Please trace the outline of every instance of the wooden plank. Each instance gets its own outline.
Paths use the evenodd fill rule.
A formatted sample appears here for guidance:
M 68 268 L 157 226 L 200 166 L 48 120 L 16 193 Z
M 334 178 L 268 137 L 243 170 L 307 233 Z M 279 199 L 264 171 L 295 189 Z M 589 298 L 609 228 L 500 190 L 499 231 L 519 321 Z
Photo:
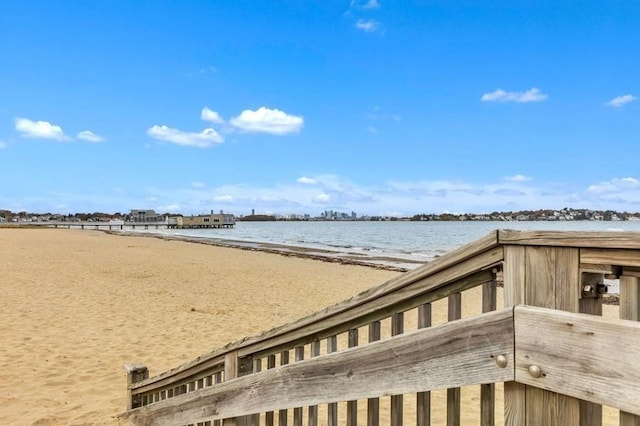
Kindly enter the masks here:
M 584 248 L 631 249 L 640 249 L 640 233 L 636 232 L 629 232 L 577 231 L 526 231 L 500 230 L 498 233 L 498 240 L 499 244 L 534 246 L 544 246 L 565 247 Z
M 503 269 L 504 291 L 504 307 L 514 306 L 525 303 L 525 274 L 526 252 L 524 246 L 509 245 L 504 247 L 504 264 Z M 504 401 L 505 407 L 504 412 L 505 422 L 505 426 L 518 426 L 525 425 L 526 390 L 526 386 L 522 384 L 514 382 L 506 382 L 504 385 Z
M 369 398 L 367 402 L 367 426 L 379 426 L 379 398 Z M 379 341 L 381 337 L 381 325 L 380 321 L 375 321 L 370 323 L 368 329 L 369 338 L 368 339 L 369 343 Z
M 161 404 L 150 405 L 126 412 L 122 417 L 136 424 L 151 422 L 158 425 L 169 424 L 184 424 L 202 419 L 223 418 L 294 407 L 362 399 L 384 395 L 409 393 L 440 388 L 449 388 L 484 383 L 514 380 L 514 369 L 498 367 L 493 359 L 499 355 L 506 355 L 509 365 L 513 365 L 513 308 L 503 310 L 419 330 L 321 357 L 245 376 L 198 392 L 166 400 Z
M 636 275 L 630 276 L 624 275 L 626 272 L 626 267 L 620 280 L 620 309 L 619 314 L 621 319 L 636 321 L 640 321 L 640 280 Z M 620 414 L 620 426 L 640 426 L 640 417 L 627 412 L 621 411 Z
M 594 316 L 525 306 L 515 307 L 516 357 L 516 380 L 529 385 L 589 401 L 614 407 L 640 416 L 640 386 L 640 367 L 637 362 L 640 345 L 640 323 L 631 321 L 606 319 Z M 537 379 L 528 371 L 532 365 L 540 368 L 541 374 Z
M 249 415 L 249 420 L 248 422 L 250 426 L 259 426 L 260 424 L 260 415 L 261 414 L 257 413 L 250 416 Z M 261 358 L 257 358 L 253 360 L 253 373 L 258 373 L 262 371 L 262 360 Z
M 403 426 L 403 394 L 391 395 L 390 399 L 391 421 L 391 426 Z M 391 320 L 391 332 L 392 336 L 397 336 L 404 333 L 404 316 L 403 312 L 397 312 L 392 315 Z
M 480 384 L 480 398 L 481 426 L 495 426 L 495 383 Z M 483 313 L 494 311 L 497 307 L 497 284 L 494 280 L 483 285 L 482 298 L 482 309 Z
M 461 418 L 460 415 L 460 387 L 447 388 L 447 426 L 456 426 L 460 425 Z M 462 313 L 462 293 L 456 293 L 448 296 L 448 321 L 460 320 Z
M 637 250 L 623 249 L 612 249 L 590 248 L 588 249 L 580 249 L 580 256 L 581 262 L 591 264 L 615 265 L 619 266 L 636 267 L 640 267 L 640 254 Z
M 430 426 L 431 406 L 431 395 L 429 391 L 425 391 L 421 392 L 418 392 L 416 398 L 416 426 Z M 432 319 L 432 307 L 429 302 L 418 307 L 418 328 L 421 329 L 431 327 Z

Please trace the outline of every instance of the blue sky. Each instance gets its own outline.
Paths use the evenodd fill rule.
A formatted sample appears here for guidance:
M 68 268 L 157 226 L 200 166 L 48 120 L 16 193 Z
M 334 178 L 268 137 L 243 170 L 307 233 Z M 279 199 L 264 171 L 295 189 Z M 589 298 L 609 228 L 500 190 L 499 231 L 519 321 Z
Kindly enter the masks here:
M 125 212 L 133 208 L 151 208 L 163 212 L 200 213 L 221 209 L 235 213 L 318 213 L 328 209 L 374 215 L 512 210 L 567 207 L 640 211 L 640 3 L 634 1 L 408 1 L 361 0 L 289 1 L 0 1 L 0 210 L 51 212 Z

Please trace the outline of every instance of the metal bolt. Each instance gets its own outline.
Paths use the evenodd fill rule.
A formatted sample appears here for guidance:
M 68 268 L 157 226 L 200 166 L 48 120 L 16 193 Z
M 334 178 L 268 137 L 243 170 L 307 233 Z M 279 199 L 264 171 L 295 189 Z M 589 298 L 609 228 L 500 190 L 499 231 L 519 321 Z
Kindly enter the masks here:
M 530 375 L 535 378 L 538 378 L 542 376 L 542 371 L 540 367 L 536 365 L 530 365 L 528 369 Z
M 583 285 L 583 289 L 582 289 L 584 293 L 591 293 L 592 291 L 592 286 L 590 285 Z
M 497 365 L 501 368 L 505 368 L 507 365 L 507 360 L 506 356 L 502 355 L 498 355 L 495 359 Z

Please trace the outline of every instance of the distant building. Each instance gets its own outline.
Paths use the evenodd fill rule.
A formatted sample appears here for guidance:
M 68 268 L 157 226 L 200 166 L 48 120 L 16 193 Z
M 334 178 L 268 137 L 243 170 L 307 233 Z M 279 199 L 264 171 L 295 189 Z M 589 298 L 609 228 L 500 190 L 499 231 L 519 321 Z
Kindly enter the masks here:
M 173 222 L 174 217 L 170 222 L 170 226 L 173 225 L 178 228 L 229 228 L 235 226 L 236 221 L 234 214 L 227 214 L 223 213 L 219 214 L 215 214 L 212 212 L 208 215 L 184 216 L 179 216 L 175 217 L 175 225 Z
M 130 221 L 139 223 L 140 222 L 146 223 L 153 222 L 161 222 L 165 221 L 165 216 L 157 214 L 154 210 L 130 210 Z

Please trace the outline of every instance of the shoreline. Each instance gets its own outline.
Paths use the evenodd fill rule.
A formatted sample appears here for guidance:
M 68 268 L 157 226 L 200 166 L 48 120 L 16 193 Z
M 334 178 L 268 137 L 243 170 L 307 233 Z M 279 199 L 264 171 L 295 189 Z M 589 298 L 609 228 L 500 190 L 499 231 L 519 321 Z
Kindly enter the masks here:
M 228 248 L 269 253 L 289 257 L 296 257 L 338 264 L 361 266 L 396 272 L 406 272 L 421 266 L 427 263 L 385 256 L 362 256 L 352 253 L 341 253 L 325 249 L 264 242 L 252 242 L 204 237 L 171 235 L 149 232 L 135 232 L 115 230 L 99 230 L 111 235 L 154 238 L 170 241 L 179 241 Z

